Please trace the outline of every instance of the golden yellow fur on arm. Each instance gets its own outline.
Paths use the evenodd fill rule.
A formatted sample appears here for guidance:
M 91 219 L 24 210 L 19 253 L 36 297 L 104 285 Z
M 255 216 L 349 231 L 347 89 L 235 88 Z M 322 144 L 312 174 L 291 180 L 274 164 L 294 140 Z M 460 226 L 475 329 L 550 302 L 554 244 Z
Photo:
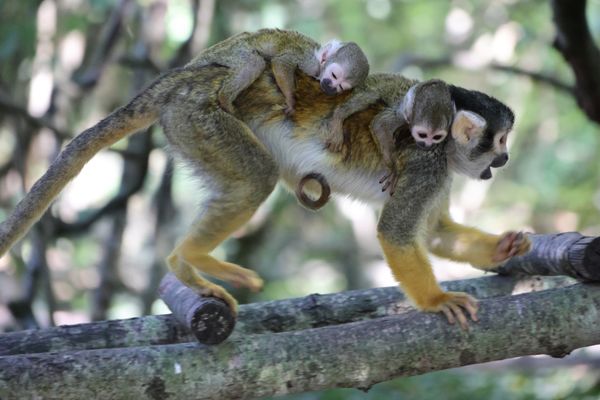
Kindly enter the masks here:
M 511 246 L 516 246 L 516 249 L 506 249 L 502 247 L 503 241 L 513 232 L 508 232 L 501 235 L 491 234 L 476 228 L 459 224 L 452 219 L 449 213 L 449 202 L 447 195 L 436 214 L 438 216 L 436 220 L 431 221 L 428 242 L 428 249 L 437 256 L 461 262 L 467 262 L 478 269 L 492 269 L 511 256 L 524 254 L 529 250 L 531 245 L 528 238 L 522 237 L 520 243 L 507 243 Z M 511 251 L 515 254 L 510 255 Z

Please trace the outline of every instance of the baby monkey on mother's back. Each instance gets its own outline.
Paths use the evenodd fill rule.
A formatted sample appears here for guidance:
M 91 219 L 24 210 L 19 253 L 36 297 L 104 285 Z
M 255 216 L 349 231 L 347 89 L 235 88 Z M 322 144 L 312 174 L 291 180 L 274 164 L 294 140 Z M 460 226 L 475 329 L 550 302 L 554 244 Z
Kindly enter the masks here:
M 218 92 L 219 105 L 228 112 L 233 113 L 233 101 L 261 75 L 267 65 L 266 60 L 270 61 L 275 80 L 286 101 L 285 113 L 289 115 L 293 114 L 295 105 L 295 73 L 297 68 L 310 76 L 319 79 L 321 88 L 326 94 L 334 95 L 350 89 L 362 83 L 368 75 L 369 65 L 367 58 L 356 43 L 333 40 L 321 46 L 310 38 L 298 32 L 275 29 L 262 29 L 252 33 L 246 32 L 236 35 L 209 48 L 189 63 L 188 66 L 200 66 L 214 64 L 226 66 L 232 70 L 232 76 L 224 81 Z

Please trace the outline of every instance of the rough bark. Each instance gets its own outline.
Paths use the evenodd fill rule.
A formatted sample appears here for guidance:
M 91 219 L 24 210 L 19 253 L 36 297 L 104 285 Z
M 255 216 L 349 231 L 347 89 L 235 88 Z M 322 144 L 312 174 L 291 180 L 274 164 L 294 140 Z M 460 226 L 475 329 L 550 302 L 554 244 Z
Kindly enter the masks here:
M 0 398 L 19 398 L 76 399 L 96 397 L 100 392 L 103 398 L 120 399 L 185 399 L 242 399 L 335 387 L 367 388 L 376 383 L 403 376 L 524 355 L 543 354 L 561 357 L 576 348 L 600 343 L 597 312 L 600 307 L 600 291 L 596 285 L 577 284 L 571 287 L 481 301 L 481 319 L 468 333 L 449 325 L 441 315 L 416 312 L 339 325 L 274 334 L 270 333 L 232 338 L 218 346 L 207 346 L 195 343 L 120 349 L 78 351 L 55 354 L 24 355 L 0 357 Z
M 498 273 L 506 275 L 537 275 L 550 276 L 557 275 L 569 276 L 584 281 L 600 281 L 600 237 L 594 237 L 584 236 L 576 232 L 568 232 L 555 234 L 537 235 L 532 234 L 528 236 L 532 241 L 532 250 L 524 256 L 513 258 L 496 270 Z
M 397 287 L 381 288 L 350 291 L 323 295 L 313 294 L 305 297 L 241 305 L 236 326 L 231 338 L 241 337 L 253 334 L 284 332 L 373 319 L 407 312 L 413 309 Z M 171 315 L 161 315 L 65 326 L 38 330 L 32 330 L 8 333 L 0 335 L 0 356 L 30 353 L 57 352 L 92 349 L 146 346 L 196 341 L 195 337 Z M 441 285 L 447 290 L 468 292 L 478 298 L 489 298 L 525 292 L 544 290 L 572 285 L 574 281 L 570 278 L 558 277 L 542 279 L 490 276 L 482 278 L 445 282 Z

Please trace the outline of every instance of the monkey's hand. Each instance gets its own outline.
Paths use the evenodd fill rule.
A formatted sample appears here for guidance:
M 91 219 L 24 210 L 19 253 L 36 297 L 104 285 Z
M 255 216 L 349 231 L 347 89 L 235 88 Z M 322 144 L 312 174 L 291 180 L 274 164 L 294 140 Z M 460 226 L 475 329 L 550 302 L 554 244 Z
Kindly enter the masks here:
M 473 321 L 478 321 L 477 317 L 478 305 L 477 301 L 474 297 L 462 292 L 444 292 L 442 296 L 438 298 L 429 306 L 420 307 L 423 311 L 436 312 L 442 312 L 446 317 L 450 324 L 455 324 L 457 320 L 462 330 L 467 330 L 469 329 L 467 318 L 465 314 L 465 309 Z
M 294 115 L 295 111 L 295 106 L 296 102 L 294 97 L 292 96 L 288 98 L 286 98 L 286 106 L 284 110 L 285 115 L 288 117 L 290 117 Z
M 329 123 L 328 136 L 326 140 L 326 149 L 332 152 L 337 153 L 342 151 L 344 143 L 343 126 L 343 119 L 338 118 L 334 115 Z
M 531 248 L 531 240 L 521 232 L 510 231 L 501 235 L 496 247 L 495 251 L 492 257 L 492 261 L 496 263 L 500 263 L 507 260 L 512 257 L 526 254 Z

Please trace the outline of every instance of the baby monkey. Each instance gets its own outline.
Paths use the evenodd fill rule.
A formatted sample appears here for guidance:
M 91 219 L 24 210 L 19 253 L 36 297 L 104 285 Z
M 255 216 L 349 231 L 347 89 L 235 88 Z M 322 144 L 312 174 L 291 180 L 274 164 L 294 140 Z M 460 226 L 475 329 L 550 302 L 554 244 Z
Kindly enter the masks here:
M 397 135 L 402 135 L 407 129 L 418 147 L 427 150 L 440 143 L 447 137 L 454 119 L 456 110 L 450 94 L 449 86 L 441 80 L 434 79 L 412 85 L 406 94 L 402 99 L 396 98 L 388 98 L 383 100 L 390 106 L 376 115 L 371 124 L 371 130 L 387 167 L 389 171 L 379 182 L 383 184 L 382 191 L 390 190 L 390 195 L 393 195 L 397 179 L 398 170 L 395 153 Z M 462 120 L 464 115 L 456 115 L 457 120 Z
M 228 112 L 233 113 L 233 101 L 261 75 L 266 66 L 266 62 L 270 61 L 276 83 L 284 96 L 286 104 L 285 113 L 290 116 L 294 113 L 295 101 L 295 74 L 296 68 L 319 80 L 322 91 L 329 95 L 335 95 L 363 83 L 369 73 L 369 63 L 364 53 L 356 43 L 333 40 L 322 46 L 308 37 L 297 32 L 275 29 L 263 29 L 253 33 L 245 32 L 234 36 L 211 47 L 189 63 L 188 65 L 199 66 L 213 64 L 224 65 L 232 70 L 232 77 L 224 81 L 218 93 L 218 100 L 221 107 Z
M 387 106 L 373 118 L 370 128 L 388 171 L 380 181 L 383 191 L 389 190 L 393 196 L 399 173 L 397 150 L 397 140 L 402 139 L 402 135 L 410 133 L 418 147 L 426 150 L 441 142 L 446 138 L 454 123 L 468 124 L 471 120 L 465 120 L 464 110 L 455 115 L 455 108 L 452 100 L 449 86 L 443 81 L 435 79 L 421 82 L 406 79 L 403 85 L 389 86 L 390 74 L 375 74 L 368 77 L 364 86 L 356 89 L 348 100 L 334 111 L 333 119 L 330 126 L 332 131 L 337 124 L 340 134 L 329 132 L 330 137 L 329 146 L 335 140 L 343 140 L 341 132 L 343 120 L 347 117 L 377 101 L 383 101 Z M 295 194 L 300 203 L 308 209 L 316 210 L 322 207 L 328 202 L 331 189 L 325 177 L 317 173 L 312 173 L 303 177 L 297 185 Z M 309 197 L 304 190 L 305 184 L 314 180 L 321 192 L 321 196 L 315 200 Z

